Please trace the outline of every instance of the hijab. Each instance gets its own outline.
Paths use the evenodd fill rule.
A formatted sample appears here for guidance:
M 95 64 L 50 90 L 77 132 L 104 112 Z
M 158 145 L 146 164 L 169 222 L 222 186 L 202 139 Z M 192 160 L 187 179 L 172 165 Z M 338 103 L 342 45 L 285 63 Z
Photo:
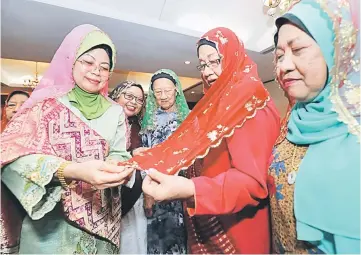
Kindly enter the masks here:
M 18 94 L 27 96 L 29 99 L 30 95 L 28 92 L 20 90 L 14 90 L 16 91 L 12 91 L 7 97 L 5 101 L 5 105 L 4 106 L 2 109 L 1 120 L 1 131 L 4 130 L 9 121 L 7 119 L 6 113 L 6 109 L 5 109 L 7 106 L 9 101 L 13 96 Z
M 124 81 L 114 88 L 112 92 L 109 95 L 109 96 L 113 101 L 117 102 L 118 99 L 124 91 L 125 92 L 128 88 L 132 87 L 136 87 L 139 88 L 142 92 L 143 96 L 143 100 L 145 100 L 145 94 L 143 88 L 140 84 L 138 84 L 133 81 Z M 135 116 L 128 116 L 128 121 L 131 126 L 134 123 L 139 123 L 142 118 L 144 109 L 144 105 L 143 104 L 141 111 Z
M 266 107 L 267 103 L 270 99 L 269 95 L 257 73 L 257 66 L 247 55 L 243 44 L 238 38 L 234 32 L 226 28 L 215 28 L 205 34 L 201 39 L 207 39 L 215 44 L 219 53 L 223 56 L 222 63 L 223 72 L 210 88 L 206 88 L 206 95 L 201 99 L 175 132 L 164 142 L 148 150 L 142 155 L 133 157 L 129 163 L 136 162 L 143 169 L 155 168 L 160 171 L 167 174 L 175 174 L 183 169 L 187 169 L 198 158 L 202 158 L 206 156 L 211 148 L 217 147 L 222 142 L 223 138 L 232 136 L 236 128 L 241 128 L 246 121 L 254 117 L 259 109 Z M 151 124 L 151 120 L 147 123 Z
M 108 110 L 111 105 L 111 102 L 107 100 L 104 96 L 99 93 L 90 93 L 84 90 L 77 85 L 68 93 L 68 98 L 71 104 L 75 107 L 82 113 L 85 118 L 89 120 L 98 118 L 102 115 Z M 113 65 L 112 56 L 112 51 L 111 47 L 105 44 L 100 44 L 95 46 L 94 46 L 87 50 L 86 51 L 87 47 L 82 47 L 78 50 L 77 55 L 77 59 L 88 52 L 97 49 L 103 49 L 107 54 L 109 58 L 110 62 L 110 68 L 111 70 Z M 87 43 L 88 40 L 94 40 L 94 37 L 86 37 L 84 41 L 83 40 L 83 45 L 92 45 L 91 42 Z
M 152 131 L 155 129 L 157 122 L 156 114 L 159 107 L 156 101 L 155 95 L 153 89 L 153 84 L 155 80 L 162 78 L 168 79 L 173 82 L 176 89 L 175 107 L 175 111 L 177 115 L 177 121 L 178 127 L 182 123 L 189 113 L 189 108 L 184 95 L 183 91 L 182 86 L 177 75 L 172 70 L 166 69 L 161 69 L 156 72 L 153 75 L 150 82 L 148 95 L 146 101 L 146 110 L 142 122 L 141 134 L 147 131 Z
M 360 133 L 359 124 L 360 102 L 352 99 L 359 96 L 359 70 L 352 64 L 359 55 L 359 35 L 351 19 L 350 4 L 338 5 L 336 0 L 328 0 L 321 4 L 313 0 L 304 0 L 297 4 L 287 13 L 276 21 L 278 29 L 287 22 L 293 24 L 311 36 L 320 47 L 326 62 L 329 73 L 325 86 L 318 96 L 310 102 L 296 102 L 292 109 L 288 124 L 287 139 L 296 145 L 310 145 L 300 165 L 295 186 L 294 201 L 294 211 L 296 219 L 297 235 L 298 239 L 315 243 L 323 250 L 327 252 L 336 252 L 325 247 L 323 240 L 327 238 L 327 233 L 353 239 L 360 239 L 360 146 L 359 141 Z
M 76 27 L 66 36 L 53 57 L 49 67 L 38 85 L 32 93 L 30 97 L 23 105 L 15 116 L 27 109 L 32 107 L 36 104 L 49 98 L 58 98 L 71 92 L 76 87 L 72 73 L 73 67 L 75 62 L 81 55 L 99 45 L 107 45 L 111 50 L 111 56 L 110 60 L 111 66 L 110 72 L 114 70 L 116 59 L 116 51 L 113 43 L 107 34 L 98 28 L 92 25 L 85 24 Z M 108 92 L 108 81 L 99 93 L 110 102 L 113 102 L 107 98 Z M 82 102 L 82 96 L 73 95 L 73 102 Z M 79 105 L 79 110 L 83 111 L 83 114 L 87 115 L 88 110 L 85 110 L 85 107 Z M 104 99 L 101 104 L 105 104 Z
M 115 48 L 109 37 L 99 29 L 91 25 L 80 25 L 72 30 L 65 38 L 56 52 L 44 76 L 30 97 L 23 105 L 10 123 L 1 135 L 1 165 L 3 166 L 23 156 L 33 154 L 58 155 L 51 139 L 55 137 L 63 141 L 64 137 L 48 133 L 53 131 L 49 126 L 55 127 L 60 115 L 64 113 L 63 117 L 70 120 L 60 123 L 60 129 L 64 127 L 69 129 L 60 131 L 56 134 L 69 133 L 77 141 L 84 136 L 91 141 L 84 144 L 77 144 L 77 148 L 87 147 L 91 157 L 98 158 L 105 158 L 108 150 L 108 144 L 95 130 L 71 113 L 69 109 L 57 99 L 68 94 L 74 88 L 75 84 L 72 73 L 74 62 L 80 54 L 97 45 L 106 44 L 112 49 L 112 68 L 114 68 L 115 58 Z M 91 187 L 83 182 L 77 182 L 75 187 L 63 193 L 62 204 L 65 218 L 75 226 L 106 239 L 110 241 L 119 247 L 119 222 L 121 215 L 120 211 L 115 209 L 119 204 L 119 197 L 108 196 L 108 203 L 102 203 L 103 196 L 108 194 L 98 190 L 88 191 Z M 43 183 L 51 180 L 53 173 L 48 169 L 44 168 L 45 173 L 39 182 Z M 107 83 L 99 93 L 106 99 L 115 104 L 108 96 L 108 84 Z M 78 159 L 82 160 L 88 156 L 86 151 L 81 151 Z M 71 157 L 65 156 L 64 160 L 78 160 Z M 82 136 L 75 133 L 76 131 L 83 132 Z M 87 211 L 85 216 L 80 212 Z M 74 127 L 81 128 L 74 131 Z M 35 218 L 41 217 L 39 213 Z M 83 194 L 91 194 L 90 197 Z

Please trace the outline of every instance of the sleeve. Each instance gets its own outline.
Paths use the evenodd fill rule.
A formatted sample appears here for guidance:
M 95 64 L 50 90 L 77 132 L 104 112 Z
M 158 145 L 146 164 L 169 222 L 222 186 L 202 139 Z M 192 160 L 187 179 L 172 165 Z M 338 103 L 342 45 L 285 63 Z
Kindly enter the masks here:
M 124 187 L 122 187 L 121 192 L 122 202 L 121 206 L 122 208 L 122 217 L 127 214 L 134 205 L 139 198 L 142 192 L 142 180 L 141 173 L 139 173 L 144 171 L 136 171 L 135 174 L 135 182 L 132 188 Z M 139 147 L 141 147 L 141 137 L 139 136 L 140 128 L 139 124 L 135 123 L 131 126 L 131 148 L 129 149 L 133 150 Z
M 141 136 L 142 142 L 142 146 L 145 147 L 149 148 L 152 147 L 151 137 L 152 137 L 151 133 L 147 131 L 145 131 Z
M 140 134 L 139 136 L 140 128 L 140 127 L 138 123 L 134 123 L 131 125 L 130 136 L 130 146 L 129 151 L 133 151 L 133 150 L 142 146 L 141 139 Z
M 61 158 L 54 156 L 38 154 L 24 156 L 19 158 L 13 162 L 6 165 L 2 168 L 1 178 L 3 182 L 20 202 L 23 207 L 31 219 L 36 220 L 41 219 L 46 213 L 50 212 L 61 199 L 62 188 L 59 182 L 52 182 L 54 174 L 60 166 L 65 160 Z
M 278 112 L 271 101 L 264 109 L 258 111 L 255 117 L 245 122 L 244 126 L 235 130 L 234 134 L 231 138 L 227 139 L 227 145 L 231 160 L 231 168 L 224 172 L 212 178 L 204 176 L 197 177 L 192 179 L 195 185 L 194 208 L 188 208 L 189 216 L 200 215 L 217 215 L 233 213 L 240 211 L 247 206 L 257 206 L 261 200 L 265 199 L 268 195 L 266 180 L 267 178 L 267 173 L 273 147 L 279 133 L 280 125 L 280 120 Z
M 130 153 L 127 150 L 127 123 L 126 125 L 125 115 L 123 110 L 120 110 L 121 114 L 119 116 L 118 123 L 114 138 L 112 139 L 111 144 L 109 150 L 109 154 L 107 158 L 108 159 L 116 160 L 119 161 L 125 161 L 130 159 L 131 157 Z M 135 172 L 125 186 L 127 187 L 131 187 L 134 185 L 135 179 Z
M 127 152 L 127 128 L 125 120 L 125 115 L 122 109 L 120 114 L 119 117 L 117 128 L 113 139 L 112 140 L 110 145 L 108 158 L 120 161 L 125 161 L 131 158 L 131 156 L 129 152 Z
M 148 148 L 152 147 L 151 144 L 151 138 L 152 136 L 150 132 L 146 131 L 141 135 L 142 145 L 142 147 L 144 147 Z M 147 175 L 145 171 L 141 171 L 141 176 L 143 180 L 146 176 Z
M 122 212 L 122 216 L 126 215 L 134 205 L 139 198 L 142 192 L 142 182 L 143 180 L 140 171 L 136 171 L 135 174 L 135 182 L 132 188 L 124 187 L 122 187 L 121 191 L 122 205 L 121 203 Z

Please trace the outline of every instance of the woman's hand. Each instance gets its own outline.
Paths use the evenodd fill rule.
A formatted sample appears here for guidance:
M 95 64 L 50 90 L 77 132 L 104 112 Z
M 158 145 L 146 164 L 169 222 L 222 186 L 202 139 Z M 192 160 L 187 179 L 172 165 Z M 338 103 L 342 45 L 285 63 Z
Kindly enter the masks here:
M 92 185 L 97 189 L 104 189 L 121 185 L 128 181 L 135 169 L 134 167 L 130 166 L 118 166 L 111 163 L 106 162 L 98 160 L 92 160 L 87 162 L 79 163 L 73 163 L 69 165 L 65 168 L 63 173 L 65 179 L 74 180 L 78 180 L 83 181 Z
M 136 149 L 135 148 L 132 152 L 132 155 L 135 156 L 141 155 L 141 154 L 149 149 L 150 148 L 144 147 L 140 147 Z
M 145 194 L 152 197 L 157 201 L 165 201 L 181 199 L 188 199 L 194 196 L 195 192 L 195 187 L 193 181 L 189 179 L 179 176 L 167 175 L 160 172 L 154 169 L 150 169 L 147 175 L 143 181 L 142 189 Z

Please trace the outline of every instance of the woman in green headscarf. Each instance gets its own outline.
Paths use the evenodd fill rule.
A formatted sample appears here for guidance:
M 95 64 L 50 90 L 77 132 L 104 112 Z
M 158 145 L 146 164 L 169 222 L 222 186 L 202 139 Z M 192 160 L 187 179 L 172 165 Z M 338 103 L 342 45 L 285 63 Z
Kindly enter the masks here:
M 189 109 L 178 77 L 172 70 L 162 69 L 153 74 L 150 85 L 148 95 L 146 102 L 146 111 L 142 123 L 141 133 L 143 146 L 150 148 L 166 140 L 178 127 L 187 116 L 189 112 Z M 159 203 L 153 204 L 153 200 L 145 195 L 145 208 L 148 219 L 147 236 L 147 250 L 148 254 L 187 253 L 186 234 L 183 218 L 183 209 L 181 201 L 175 201 L 168 203 Z
M 273 247 L 276 253 L 338 253 L 345 254 L 360 254 L 360 118 L 359 33 L 356 26 L 352 21 L 352 9 L 349 1 L 326 0 L 326 1 L 303 0 L 296 4 L 284 15 L 276 20 L 277 32 L 275 36 L 276 52 L 276 73 L 279 84 L 293 103 L 282 129 L 274 151 L 274 158 L 270 168 L 270 190 L 272 218 Z
M 82 25 L 73 29 L 66 37 L 54 56 L 49 68 L 33 93 L 17 112 L 1 135 L 1 180 L 18 200 L 26 212 L 22 225 L 20 243 L 20 254 L 102 254 L 117 253 L 120 237 L 121 204 L 120 190 L 135 169 L 113 165 L 106 161 L 123 161 L 129 159 L 130 155 L 126 150 L 126 133 L 125 116 L 122 108 L 107 97 L 109 79 L 115 64 L 116 53 L 114 45 L 109 37 L 101 30 L 91 25 Z M 6 254 L 11 250 L 1 250 Z

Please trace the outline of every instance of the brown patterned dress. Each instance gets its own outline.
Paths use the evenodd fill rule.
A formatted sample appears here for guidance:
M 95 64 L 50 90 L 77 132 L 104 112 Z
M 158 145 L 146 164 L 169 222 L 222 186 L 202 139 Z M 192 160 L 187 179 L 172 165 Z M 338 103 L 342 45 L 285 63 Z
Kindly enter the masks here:
M 292 143 L 286 139 L 288 116 L 283 122 L 280 136 L 273 151 L 273 160 L 269 170 L 269 186 L 271 213 L 272 233 L 272 239 L 273 253 L 282 254 L 286 253 L 301 254 L 319 254 L 323 252 L 311 244 L 307 242 L 297 240 L 296 227 L 296 222 L 294 214 L 294 190 L 297 177 L 297 173 L 301 162 L 308 149 L 308 146 L 300 146 Z

